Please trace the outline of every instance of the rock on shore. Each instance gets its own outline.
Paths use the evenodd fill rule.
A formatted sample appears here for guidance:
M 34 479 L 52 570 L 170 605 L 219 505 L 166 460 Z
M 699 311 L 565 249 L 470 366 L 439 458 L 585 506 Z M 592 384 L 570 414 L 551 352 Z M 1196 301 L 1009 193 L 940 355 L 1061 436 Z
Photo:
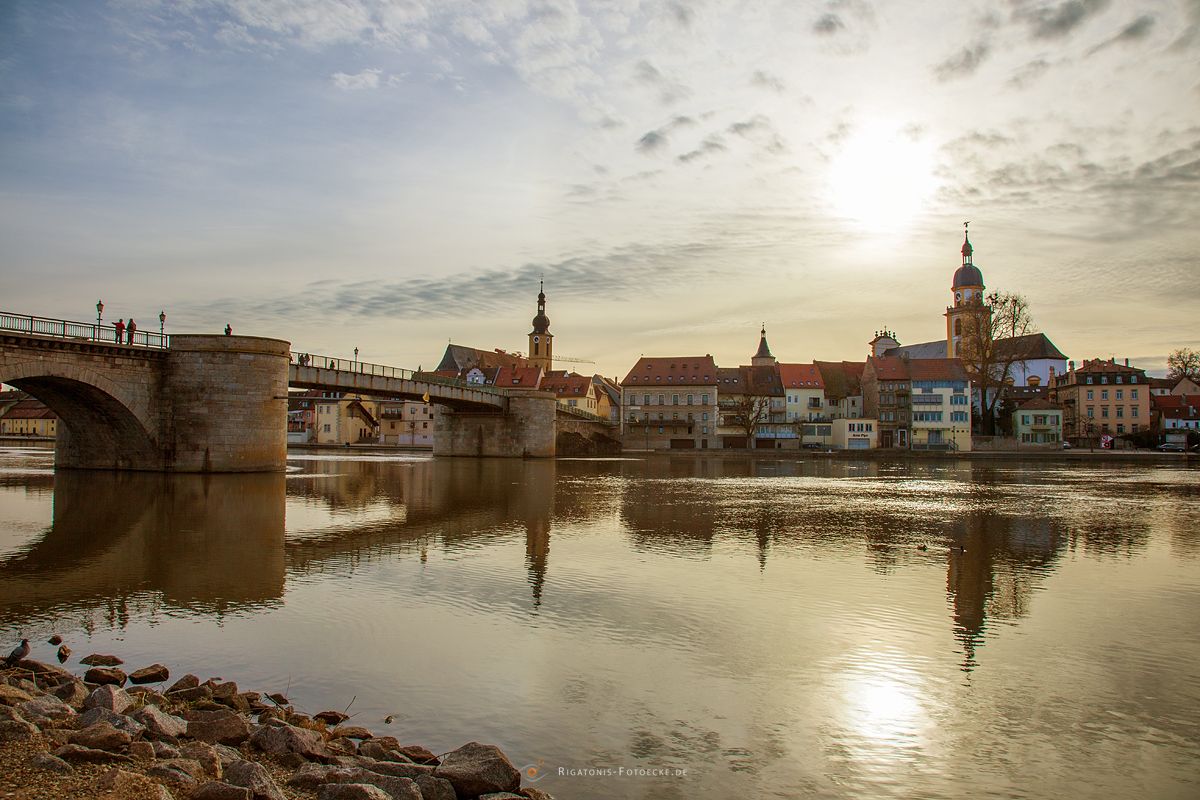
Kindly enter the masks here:
M 471 742 L 440 756 L 424 747 L 347 724 L 348 714 L 328 710 L 312 716 L 298 713 L 285 696 L 240 691 L 237 684 L 185 675 L 163 692 L 144 684 L 166 682 L 169 669 L 158 663 L 126 675 L 117 656 L 95 655 L 84 660 L 93 666 L 81 679 L 63 668 L 26 659 L 0 672 L 0 795 L 15 791 L 17 797 L 54 799 L 101 796 L 115 800 L 393 800 L 473 800 L 477 798 L 549 799 L 546 793 L 520 786 L 521 773 L 497 746 Z

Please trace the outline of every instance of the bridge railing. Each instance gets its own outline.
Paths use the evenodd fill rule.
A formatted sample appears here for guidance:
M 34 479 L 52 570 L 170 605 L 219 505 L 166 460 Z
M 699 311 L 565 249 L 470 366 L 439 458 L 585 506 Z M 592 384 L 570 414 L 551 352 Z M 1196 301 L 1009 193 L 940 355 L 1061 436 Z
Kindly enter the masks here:
M 127 330 L 123 331 L 119 339 L 114 325 L 101 323 L 72 321 L 6 312 L 0 312 L 0 330 L 17 332 L 80 341 L 90 341 L 157 348 L 161 349 L 169 346 L 169 336 L 164 334 L 151 331 L 136 330 L 131 337 Z
M 502 394 L 496 387 L 468 382 L 457 378 L 453 378 L 401 368 L 347 359 L 292 351 L 290 356 L 292 364 L 302 367 L 309 367 L 361 375 L 417 381 L 425 383 L 466 388 L 488 393 Z

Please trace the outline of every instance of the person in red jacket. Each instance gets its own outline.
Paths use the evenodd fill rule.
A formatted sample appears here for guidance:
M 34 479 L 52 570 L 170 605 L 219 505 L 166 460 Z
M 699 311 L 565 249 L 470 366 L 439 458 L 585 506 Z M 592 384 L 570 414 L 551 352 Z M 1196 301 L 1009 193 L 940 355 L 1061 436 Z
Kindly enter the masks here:
M 114 324 L 115 332 L 115 339 L 118 344 L 122 343 L 125 329 L 126 328 L 122 317 L 118 322 Z

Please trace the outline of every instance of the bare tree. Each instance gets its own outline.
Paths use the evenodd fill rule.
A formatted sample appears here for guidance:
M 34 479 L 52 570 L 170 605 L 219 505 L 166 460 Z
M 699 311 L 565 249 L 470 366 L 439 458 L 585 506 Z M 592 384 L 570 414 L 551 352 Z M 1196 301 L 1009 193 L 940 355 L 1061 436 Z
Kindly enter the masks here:
M 753 447 L 753 443 L 758 427 L 769 419 L 770 409 L 770 398 L 766 396 L 745 394 L 739 397 L 732 410 L 730 422 L 740 427 L 745 434 L 748 447 Z
M 984 434 L 993 435 L 995 431 L 995 413 L 1005 388 L 1013 383 L 1015 368 L 1033 356 L 1037 343 L 1020 338 L 1035 332 L 1027 298 L 1017 293 L 994 291 L 987 295 L 983 302 L 975 304 L 965 318 L 959 346 L 959 355 L 973 382 L 980 392 L 982 426 Z
M 1200 380 L 1200 352 L 1185 347 L 1174 350 L 1167 358 L 1168 378 L 1175 381 L 1185 378 L 1195 381 Z

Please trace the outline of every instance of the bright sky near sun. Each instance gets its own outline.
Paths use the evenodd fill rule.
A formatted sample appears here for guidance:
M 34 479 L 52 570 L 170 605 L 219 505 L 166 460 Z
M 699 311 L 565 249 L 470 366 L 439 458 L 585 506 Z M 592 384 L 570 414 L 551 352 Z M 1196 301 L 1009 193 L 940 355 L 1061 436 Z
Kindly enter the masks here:
M 722 365 L 747 363 L 765 321 L 773 352 L 784 361 L 862 359 L 874 330 L 890 326 L 904 344 L 939 338 L 966 219 L 988 287 L 1025 293 L 1039 327 L 1071 358 L 1126 356 L 1155 371 L 1176 346 L 1199 347 L 1200 2 L 1193 0 L 798 1 L 556 0 L 112 0 L 106 3 L 7 0 L 0 10 L 0 309 L 87 321 L 103 298 L 106 319 L 133 316 L 150 329 L 163 308 L 171 332 L 220 330 L 289 339 L 296 349 L 411 367 L 434 364 L 447 342 L 524 350 L 540 276 L 544 276 L 557 354 L 596 361 L 571 367 L 621 376 L 638 356 L 712 353 Z

